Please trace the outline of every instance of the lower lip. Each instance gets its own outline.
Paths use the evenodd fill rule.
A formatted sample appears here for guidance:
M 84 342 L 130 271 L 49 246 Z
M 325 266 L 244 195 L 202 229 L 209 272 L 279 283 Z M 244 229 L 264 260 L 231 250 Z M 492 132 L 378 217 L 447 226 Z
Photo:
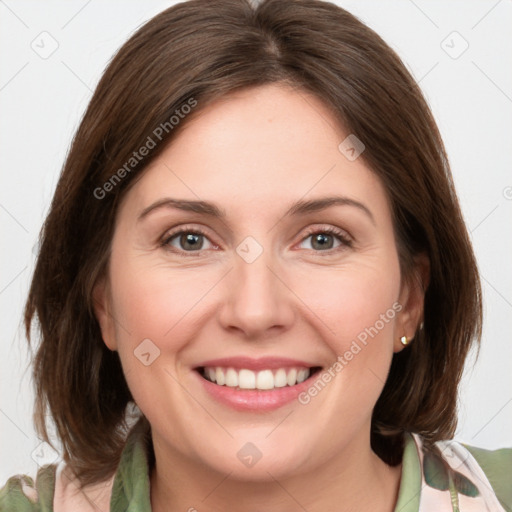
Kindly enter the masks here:
M 231 387 L 218 385 L 202 377 L 197 370 L 195 373 L 209 395 L 219 402 L 229 406 L 234 409 L 242 411 L 269 411 L 277 409 L 296 400 L 299 394 L 308 388 L 318 372 L 316 372 L 303 382 L 292 386 L 287 386 L 270 390 L 239 390 Z

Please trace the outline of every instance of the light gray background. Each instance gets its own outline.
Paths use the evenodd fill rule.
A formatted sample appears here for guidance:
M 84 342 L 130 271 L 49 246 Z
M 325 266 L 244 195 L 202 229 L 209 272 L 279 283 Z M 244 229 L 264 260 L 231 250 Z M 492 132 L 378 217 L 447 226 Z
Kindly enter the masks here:
M 421 85 L 434 112 L 447 147 L 456 184 L 481 271 L 485 304 L 485 323 L 481 355 L 475 367 L 466 372 L 461 391 L 459 428 L 456 439 L 487 448 L 512 446 L 512 273 L 511 269 L 512 167 L 512 2 L 508 0 L 438 1 L 414 0 L 355 0 L 338 2 L 373 28 L 397 51 Z M 0 286 L 1 335 L 0 352 L 0 486 L 15 472 L 35 474 L 38 464 L 54 460 L 55 455 L 37 439 L 32 426 L 33 396 L 28 354 L 20 320 L 35 260 L 33 249 L 70 141 L 98 79 L 112 54 L 143 22 L 174 3 L 167 1 L 30 1 L 0 0 L 0 156 L 1 160 L 0 217 L 2 240 Z M 58 44 L 51 56 L 43 54 Z

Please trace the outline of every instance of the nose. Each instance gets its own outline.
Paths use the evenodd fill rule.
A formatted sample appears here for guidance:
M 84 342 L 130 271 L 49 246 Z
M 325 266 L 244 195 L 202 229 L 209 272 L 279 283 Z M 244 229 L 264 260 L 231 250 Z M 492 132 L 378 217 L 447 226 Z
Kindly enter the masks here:
M 264 338 L 286 331 L 293 323 L 295 314 L 293 304 L 293 293 L 287 285 L 284 271 L 279 266 L 278 262 L 272 260 L 265 251 L 254 261 L 249 263 L 240 257 L 236 256 L 233 270 L 229 273 L 225 282 L 225 299 L 220 309 L 219 320 L 224 329 L 241 333 L 245 338 L 253 340 Z

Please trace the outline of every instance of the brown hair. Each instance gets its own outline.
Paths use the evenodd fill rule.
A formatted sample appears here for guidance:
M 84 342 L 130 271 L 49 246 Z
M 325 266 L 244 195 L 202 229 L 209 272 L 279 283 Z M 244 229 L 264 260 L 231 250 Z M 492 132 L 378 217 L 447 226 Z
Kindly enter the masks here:
M 84 485 L 104 479 L 114 473 L 126 438 L 126 407 L 132 400 L 117 353 L 105 347 L 93 309 L 92 290 L 98 278 L 106 272 L 117 207 L 129 186 L 195 113 L 171 127 L 168 120 L 185 104 L 197 101 L 196 111 L 235 90 L 272 83 L 283 83 L 314 94 L 323 101 L 347 132 L 355 134 L 367 147 L 361 156 L 382 181 L 389 195 L 403 276 L 409 276 L 414 255 L 424 251 L 430 260 L 430 280 L 425 295 L 424 324 L 409 347 L 394 356 L 389 376 L 373 414 L 371 443 L 377 454 L 389 464 L 398 464 L 402 456 L 403 431 L 417 432 L 430 441 L 453 437 L 456 425 L 457 390 L 465 359 L 474 339 L 480 340 L 482 310 L 480 284 L 474 257 L 455 192 L 443 143 L 430 111 L 419 88 L 399 58 L 379 36 L 346 11 L 330 3 L 311 0 L 267 0 L 255 7 L 247 0 L 194 0 L 171 7 L 147 22 L 122 46 L 103 74 L 73 140 L 41 234 L 40 250 L 25 311 L 27 337 L 36 314 L 42 338 L 33 363 L 36 388 L 35 422 L 38 433 L 49 443 L 46 412 L 50 412 L 62 443 L 63 457 Z M 157 146 L 124 173 L 119 170 L 160 126 L 168 126 Z

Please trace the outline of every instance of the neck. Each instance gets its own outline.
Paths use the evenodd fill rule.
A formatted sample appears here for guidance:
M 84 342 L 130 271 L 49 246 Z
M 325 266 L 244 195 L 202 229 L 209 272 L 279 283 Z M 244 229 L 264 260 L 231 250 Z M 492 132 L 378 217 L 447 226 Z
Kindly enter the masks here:
M 232 473 L 223 474 L 194 461 L 171 449 L 165 444 L 154 438 L 155 454 L 155 466 L 150 474 L 152 512 L 223 512 L 228 509 L 240 512 L 251 512 L 258 509 L 264 509 L 268 512 L 295 512 L 299 510 L 318 512 L 327 510 L 369 512 L 393 512 L 398 494 L 402 466 L 391 467 L 386 464 L 371 450 L 369 441 L 363 446 L 349 446 L 336 456 L 326 460 L 321 466 L 283 478 L 276 479 L 270 475 L 265 481 L 246 481 L 237 479 Z

